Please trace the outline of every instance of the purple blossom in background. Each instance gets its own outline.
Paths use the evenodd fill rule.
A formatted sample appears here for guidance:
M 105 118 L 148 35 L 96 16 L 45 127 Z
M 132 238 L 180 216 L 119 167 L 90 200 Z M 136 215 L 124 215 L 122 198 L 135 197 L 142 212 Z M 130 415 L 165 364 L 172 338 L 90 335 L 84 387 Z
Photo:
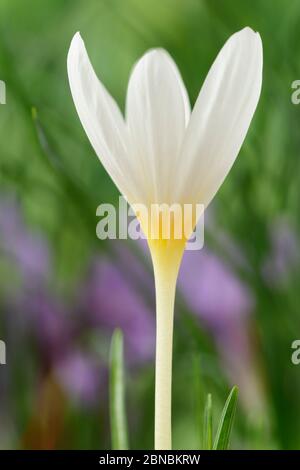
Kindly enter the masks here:
M 0 252 L 14 262 L 22 275 L 24 282 L 29 285 L 38 282 L 42 279 L 47 278 L 50 268 L 50 264 L 48 247 L 46 242 L 40 235 L 29 230 L 26 226 L 23 220 L 19 205 L 16 202 L 12 197 L 4 196 L 0 199 Z
M 140 293 L 135 284 L 130 281 L 129 274 L 120 270 L 118 265 L 107 259 L 99 257 L 93 261 L 87 278 L 81 291 L 81 307 L 84 312 L 90 325 L 94 327 L 103 328 L 111 332 L 116 328 L 120 328 L 123 332 L 125 341 L 125 351 L 130 362 L 134 363 L 146 361 L 153 358 L 155 346 L 155 321 L 152 310 L 148 307 L 143 297 Z M 127 266 L 128 272 L 130 271 L 130 266 Z
M 74 317 L 73 319 L 65 308 L 53 295 L 51 296 L 42 289 L 31 292 L 26 292 L 21 299 L 20 306 L 20 312 L 25 318 L 31 334 L 34 334 L 43 358 L 47 364 L 52 364 L 64 356 L 70 347 L 74 335 L 75 327 Z
M 86 353 L 80 352 L 75 350 L 71 352 L 58 362 L 55 370 L 55 374 L 59 382 L 67 394 L 75 401 L 79 401 L 84 404 L 91 405 L 95 405 L 101 398 L 101 386 L 107 385 L 107 377 L 106 370 L 104 366 L 99 365 L 99 359 L 92 356 Z
M 179 275 L 178 285 L 181 293 L 190 309 L 198 315 L 209 328 L 213 329 L 215 333 L 224 328 L 228 322 L 246 316 L 252 310 L 254 302 L 251 293 L 247 288 L 235 275 L 229 267 L 218 257 L 206 248 L 199 251 L 191 252 L 185 252 Z
M 270 286 L 276 287 L 280 287 L 287 283 L 290 277 L 300 266 L 299 243 L 299 239 L 295 231 L 285 218 L 281 218 L 275 220 L 271 225 L 269 232 L 270 232 L 270 251 L 263 265 L 262 270 L 263 277 Z
M 81 327 L 75 312 L 71 312 L 55 297 L 41 288 L 34 291 L 26 291 L 18 300 L 18 305 L 14 312 L 14 322 L 17 314 L 20 321 L 25 320 L 25 328 L 28 336 L 33 337 L 39 353 L 39 366 L 42 377 L 46 377 L 49 373 L 54 372 L 56 378 L 67 395 L 73 400 L 83 405 L 95 406 L 101 397 L 100 389 L 102 385 L 106 385 L 106 369 L 99 360 L 87 351 L 81 352 L 77 344 L 81 335 L 89 331 Z

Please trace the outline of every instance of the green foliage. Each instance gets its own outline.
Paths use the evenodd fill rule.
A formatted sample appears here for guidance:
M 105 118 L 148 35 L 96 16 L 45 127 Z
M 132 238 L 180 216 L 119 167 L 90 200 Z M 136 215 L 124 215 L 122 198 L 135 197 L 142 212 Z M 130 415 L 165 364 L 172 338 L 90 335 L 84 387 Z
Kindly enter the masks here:
M 238 389 L 235 385 L 232 389 L 227 399 L 223 409 L 213 447 L 214 450 L 227 450 L 229 445 L 230 436 L 232 429 L 235 412 L 236 408 L 238 392 Z
M 120 330 L 116 330 L 113 334 L 111 342 L 110 361 L 110 419 L 111 433 L 112 449 L 117 450 L 124 450 L 128 449 L 127 426 L 126 420 L 125 403 L 124 378 L 123 340 L 122 332 Z

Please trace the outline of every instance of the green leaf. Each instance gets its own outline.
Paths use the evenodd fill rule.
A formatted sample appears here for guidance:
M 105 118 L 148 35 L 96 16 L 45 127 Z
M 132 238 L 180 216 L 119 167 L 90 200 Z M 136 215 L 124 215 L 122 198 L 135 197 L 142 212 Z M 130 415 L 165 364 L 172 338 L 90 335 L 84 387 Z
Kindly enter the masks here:
M 204 412 L 204 416 L 203 437 L 203 449 L 206 450 L 211 450 L 212 448 L 212 398 L 211 394 L 208 394 L 205 406 Z
M 223 409 L 213 447 L 214 450 L 227 450 L 229 445 L 230 436 L 232 428 L 236 407 L 238 394 L 238 389 L 235 385 L 231 391 L 227 399 Z
M 121 330 L 115 330 L 112 337 L 110 353 L 110 418 L 111 432 L 112 450 L 128 450 L 127 426 L 125 407 L 124 379 L 123 348 L 123 336 Z

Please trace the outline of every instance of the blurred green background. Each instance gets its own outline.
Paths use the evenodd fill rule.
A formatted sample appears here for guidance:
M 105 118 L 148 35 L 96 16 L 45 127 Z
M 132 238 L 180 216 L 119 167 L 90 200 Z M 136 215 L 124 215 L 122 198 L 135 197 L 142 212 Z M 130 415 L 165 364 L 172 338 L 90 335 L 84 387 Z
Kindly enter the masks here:
M 151 267 L 145 249 L 138 243 L 119 241 L 102 242 L 96 238 L 96 207 L 102 202 L 118 202 L 118 192 L 94 154 L 77 117 L 68 86 L 65 57 L 73 34 L 80 31 L 97 74 L 123 109 L 129 73 L 135 61 L 150 47 L 164 47 L 171 53 L 181 72 L 193 105 L 212 61 L 228 36 L 247 25 L 261 33 L 264 49 L 264 75 L 261 99 L 242 150 L 230 174 L 207 213 L 204 251 L 186 256 L 178 286 L 174 340 L 173 388 L 173 448 L 200 448 L 204 398 L 209 391 L 213 396 L 214 419 L 217 420 L 230 387 L 237 383 L 240 394 L 231 447 L 235 449 L 300 449 L 300 367 L 291 363 L 291 343 L 300 337 L 299 290 L 299 249 L 300 107 L 291 103 L 292 82 L 300 78 L 300 63 L 298 51 L 300 24 L 300 2 L 279 0 L 63 0 L 34 1 L 0 0 L 0 79 L 6 83 L 6 105 L 0 105 L 0 338 L 6 342 L 7 364 L 0 366 L 0 448 L 109 448 L 111 444 L 108 414 L 108 351 L 112 330 L 118 326 L 124 331 L 126 360 L 126 400 L 131 448 L 153 448 L 154 376 L 154 297 Z

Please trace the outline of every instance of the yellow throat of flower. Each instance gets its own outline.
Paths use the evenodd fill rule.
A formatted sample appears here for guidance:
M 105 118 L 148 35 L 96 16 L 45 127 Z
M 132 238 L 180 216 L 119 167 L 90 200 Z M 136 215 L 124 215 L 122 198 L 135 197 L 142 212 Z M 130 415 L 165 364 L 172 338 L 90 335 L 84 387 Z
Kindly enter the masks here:
M 155 205 L 145 213 L 136 214 L 141 223 L 141 227 L 147 239 L 153 262 L 155 268 L 157 263 L 167 265 L 178 271 L 185 247 L 186 243 L 190 237 L 196 224 L 198 215 L 194 206 L 190 206 L 190 210 L 186 211 L 184 205 L 174 204 L 170 206 L 162 204 L 160 205 Z

